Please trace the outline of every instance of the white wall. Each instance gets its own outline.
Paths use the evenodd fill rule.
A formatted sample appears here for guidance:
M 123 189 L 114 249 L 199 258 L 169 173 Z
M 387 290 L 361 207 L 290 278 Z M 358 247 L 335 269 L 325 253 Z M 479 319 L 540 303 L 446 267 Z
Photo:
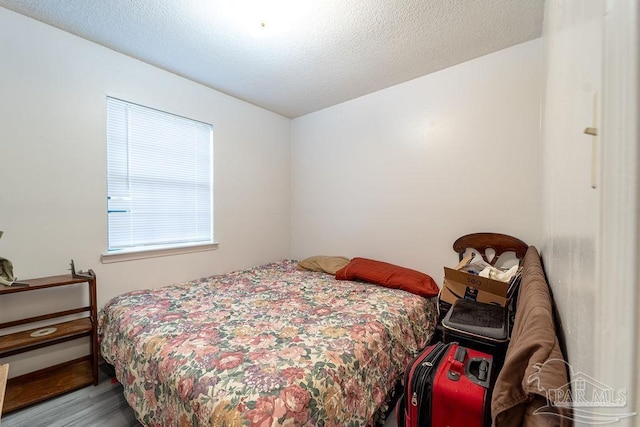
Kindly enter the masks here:
M 638 380 L 639 320 L 638 313 L 639 280 L 638 258 L 640 251 L 638 208 L 639 193 L 638 106 L 640 101 L 638 59 L 638 3 L 625 1 L 570 0 L 562 2 L 548 0 L 545 5 L 544 51 L 545 65 L 545 93 L 543 120 L 543 241 L 541 253 L 561 317 L 572 371 L 592 376 L 616 392 L 626 391 L 627 406 L 619 408 L 582 408 L 613 415 L 637 412 L 640 407 L 640 384 Z M 582 134 L 585 127 L 598 127 L 596 189 L 591 188 L 593 137 Z M 638 415 L 618 421 L 619 426 L 638 426 Z M 594 115 L 594 94 L 597 95 L 597 110 Z M 575 425 L 590 425 L 589 421 Z
M 361 256 L 384 260 L 424 271 L 441 284 L 444 266 L 454 265 L 458 260 L 451 247 L 454 240 L 464 234 L 481 231 L 501 232 L 519 237 L 530 244 L 538 244 L 540 223 L 540 114 L 541 40 L 534 40 L 293 120 L 292 125 L 292 256 L 298 258 L 319 254 Z
M 544 34 L 546 81 L 543 120 L 543 242 L 541 254 L 562 322 L 570 362 L 587 374 L 593 375 L 594 362 L 593 351 L 595 300 L 598 280 L 599 214 L 600 190 L 591 188 L 592 147 L 593 137 L 583 134 L 585 127 L 598 126 L 594 121 L 594 94 L 601 98 L 602 3 L 598 0 L 579 1 L 561 3 L 553 1 L 547 2 Z
M 63 274 L 72 258 L 81 269 L 95 269 L 98 277 L 98 297 L 100 306 L 113 296 L 129 290 L 163 285 L 288 257 L 290 252 L 290 120 L 20 15 L 0 8 L 0 227 L 5 233 L 0 242 L 0 254 L 12 260 L 18 277 L 24 278 Z M 108 95 L 210 123 L 214 127 L 215 232 L 219 250 L 105 265 L 100 264 L 100 255 L 107 249 L 105 113 L 105 99 Z M 56 296 L 28 294 L 0 298 L 0 322 L 37 312 L 60 310 Z M 20 372 L 19 363 L 12 363 L 11 377 Z M 50 364 L 56 356 L 47 356 L 45 363 Z

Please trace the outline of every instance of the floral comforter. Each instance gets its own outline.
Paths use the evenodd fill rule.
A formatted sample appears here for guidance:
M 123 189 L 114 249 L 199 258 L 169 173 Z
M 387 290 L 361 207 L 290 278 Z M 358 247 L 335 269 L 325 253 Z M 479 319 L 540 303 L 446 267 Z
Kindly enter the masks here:
M 143 424 L 150 426 L 198 425 L 229 426 L 363 426 L 379 423 L 395 384 L 401 377 L 405 366 L 430 339 L 435 326 L 435 306 L 433 301 L 402 291 L 362 283 L 338 281 L 328 274 L 297 270 L 295 261 L 287 260 L 246 270 L 161 288 L 127 293 L 111 300 L 100 313 L 99 326 L 102 355 L 115 369 L 118 380 L 123 384 L 126 398 Z

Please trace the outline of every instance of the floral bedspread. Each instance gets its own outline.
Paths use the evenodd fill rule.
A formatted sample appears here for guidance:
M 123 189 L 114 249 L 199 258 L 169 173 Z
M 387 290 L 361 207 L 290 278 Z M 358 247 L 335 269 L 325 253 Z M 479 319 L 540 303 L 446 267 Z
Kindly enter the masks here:
M 123 384 L 126 398 L 143 424 L 150 426 L 198 425 L 229 426 L 362 426 L 378 424 L 395 384 L 401 377 L 405 366 L 430 339 L 436 323 L 435 304 L 430 300 L 402 291 L 361 283 L 335 280 L 332 275 L 297 270 L 295 261 L 287 260 L 251 269 L 151 290 L 135 291 L 114 298 L 100 311 L 99 330 L 103 357 L 115 367 L 117 378 Z

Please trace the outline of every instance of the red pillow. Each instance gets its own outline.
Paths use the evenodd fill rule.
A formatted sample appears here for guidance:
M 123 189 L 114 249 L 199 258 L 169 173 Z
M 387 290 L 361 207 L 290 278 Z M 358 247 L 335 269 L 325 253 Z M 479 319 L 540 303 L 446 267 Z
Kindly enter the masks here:
M 336 272 L 336 280 L 360 280 L 381 285 L 385 287 L 404 290 L 427 298 L 438 296 L 439 288 L 435 282 L 429 275 L 413 270 L 384 262 L 363 258 L 355 257 L 346 266 Z

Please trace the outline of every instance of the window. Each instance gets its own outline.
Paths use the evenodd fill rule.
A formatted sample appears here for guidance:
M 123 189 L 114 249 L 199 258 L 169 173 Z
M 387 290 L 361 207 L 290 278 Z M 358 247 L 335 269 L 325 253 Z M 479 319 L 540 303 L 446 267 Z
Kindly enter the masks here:
M 108 97 L 107 102 L 108 252 L 112 253 L 150 249 L 162 249 L 213 243 L 213 204 L 212 129 L 211 125 Z

